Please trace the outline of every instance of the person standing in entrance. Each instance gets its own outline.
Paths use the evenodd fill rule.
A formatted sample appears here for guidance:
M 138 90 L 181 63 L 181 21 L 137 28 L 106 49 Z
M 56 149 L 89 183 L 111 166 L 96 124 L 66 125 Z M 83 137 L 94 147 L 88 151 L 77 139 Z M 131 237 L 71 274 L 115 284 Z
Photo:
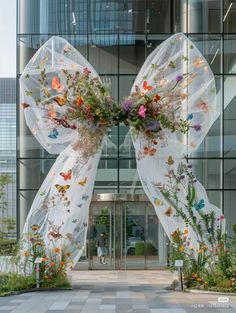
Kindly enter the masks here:
M 105 235 L 104 233 L 100 233 L 100 235 L 98 239 L 96 244 L 97 250 L 97 254 L 100 259 L 100 264 L 107 264 L 105 260 L 106 253 L 105 240 Z

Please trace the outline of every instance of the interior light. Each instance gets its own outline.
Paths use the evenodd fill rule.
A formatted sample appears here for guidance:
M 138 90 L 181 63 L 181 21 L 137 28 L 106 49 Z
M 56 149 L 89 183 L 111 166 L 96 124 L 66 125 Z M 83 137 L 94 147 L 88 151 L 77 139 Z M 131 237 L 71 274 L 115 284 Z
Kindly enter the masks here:
M 75 26 L 76 26 L 76 23 L 75 14 L 76 13 L 72 12 L 72 25 Z
M 224 23 L 228 15 L 233 4 L 233 2 L 231 2 L 227 11 L 223 19 L 223 21 Z
M 134 10 L 130 9 L 129 8 L 128 13 L 132 13 L 133 11 Z

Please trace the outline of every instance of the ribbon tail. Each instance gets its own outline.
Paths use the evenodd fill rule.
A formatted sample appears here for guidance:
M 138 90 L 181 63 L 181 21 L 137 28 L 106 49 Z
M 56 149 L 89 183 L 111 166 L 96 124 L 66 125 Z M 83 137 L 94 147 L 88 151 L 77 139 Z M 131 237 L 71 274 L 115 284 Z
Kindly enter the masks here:
M 35 198 L 25 223 L 21 243 L 21 255 L 24 256 L 32 247 L 32 241 L 34 241 L 37 233 L 39 244 L 43 245 L 47 255 L 53 256 L 53 253 L 70 255 L 70 259 L 73 263 L 71 265 L 78 261 L 81 256 L 85 251 L 87 231 L 89 208 L 92 196 L 94 183 L 97 169 L 101 154 L 101 148 L 94 154 L 83 155 L 78 147 L 78 143 L 73 143 L 68 146 L 58 157 L 40 188 Z
M 180 231 L 188 252 L 196 259 L 203 243 L 211 250 L 217 246 L 219 230 L 223 234 L 225 231 L 225 222 L 223 216 L 222 211 L 209 202 L 205 189 L 197 180 L 192 173 L 191 167 L 180 154 L 173 157 L 163 147 L 156 151 L 155 145 L 150 146 L 150 142 L 141 134 L 134 136 L 132 133 L 132 137 L 135 149 L 137 162 L 137 169 L 142 185 L 147 196 L 153 205 L 158 218 L 171 242 L 173 242 L 173 237 L 176 231 Z

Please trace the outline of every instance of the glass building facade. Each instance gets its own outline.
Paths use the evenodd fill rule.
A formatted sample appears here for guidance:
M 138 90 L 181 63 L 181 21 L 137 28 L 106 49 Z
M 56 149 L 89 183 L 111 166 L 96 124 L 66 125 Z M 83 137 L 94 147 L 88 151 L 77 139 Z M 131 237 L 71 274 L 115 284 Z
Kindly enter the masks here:
M 78 49 L 94 67 L 101 77 L 105 77 L 110 80 L 113 96 L 119 101 L 129 93 L 134 80 L 146 57 L 161 43 L 172 34 L 180 31 L 185 33 L 196 45 L 208 61 L 216 78 L 218 104 L 221 108 L 221 114 L 198 149 L 192 154 L 188 156 L 194 166 L 196 176 L 205 186 L 211 202 L 222 208 L 226 216 L 229 234 L 231 231 L 231 225 L 236 222 L 236 90 L 236 2 L 226 0 L 121 0 L 114 1 L 96 0 L 18 0 L 18 26 L 17 43 L 18 47 L 17 60 L 19 77 L 27 63 L 41 45 L 54 35 L 62 36 Z M 133 147 L 127 126 L 120 125 L 112 128 L 104 146 L 94 189 L 94 194 L 144 194 L 137 173 Z M 18 109 L 18 182 L 17 186 L 19 221 L 18 229 L 19 233 L 38 189 L 54 161 L 56 156 L 50 155 L 42 149 L 27 129 L 22 111 Z M 147 214 L 146 222 L 150 219 Z

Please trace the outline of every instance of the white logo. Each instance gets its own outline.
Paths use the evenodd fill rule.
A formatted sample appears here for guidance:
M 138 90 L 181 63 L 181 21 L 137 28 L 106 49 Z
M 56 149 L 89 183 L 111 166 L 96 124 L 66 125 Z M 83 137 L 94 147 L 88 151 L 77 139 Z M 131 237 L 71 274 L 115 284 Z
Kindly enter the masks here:
M 219 297 L 218 300 L 219 303 L 225 303 L 229 302 L 229 298 L 227 297 Z

